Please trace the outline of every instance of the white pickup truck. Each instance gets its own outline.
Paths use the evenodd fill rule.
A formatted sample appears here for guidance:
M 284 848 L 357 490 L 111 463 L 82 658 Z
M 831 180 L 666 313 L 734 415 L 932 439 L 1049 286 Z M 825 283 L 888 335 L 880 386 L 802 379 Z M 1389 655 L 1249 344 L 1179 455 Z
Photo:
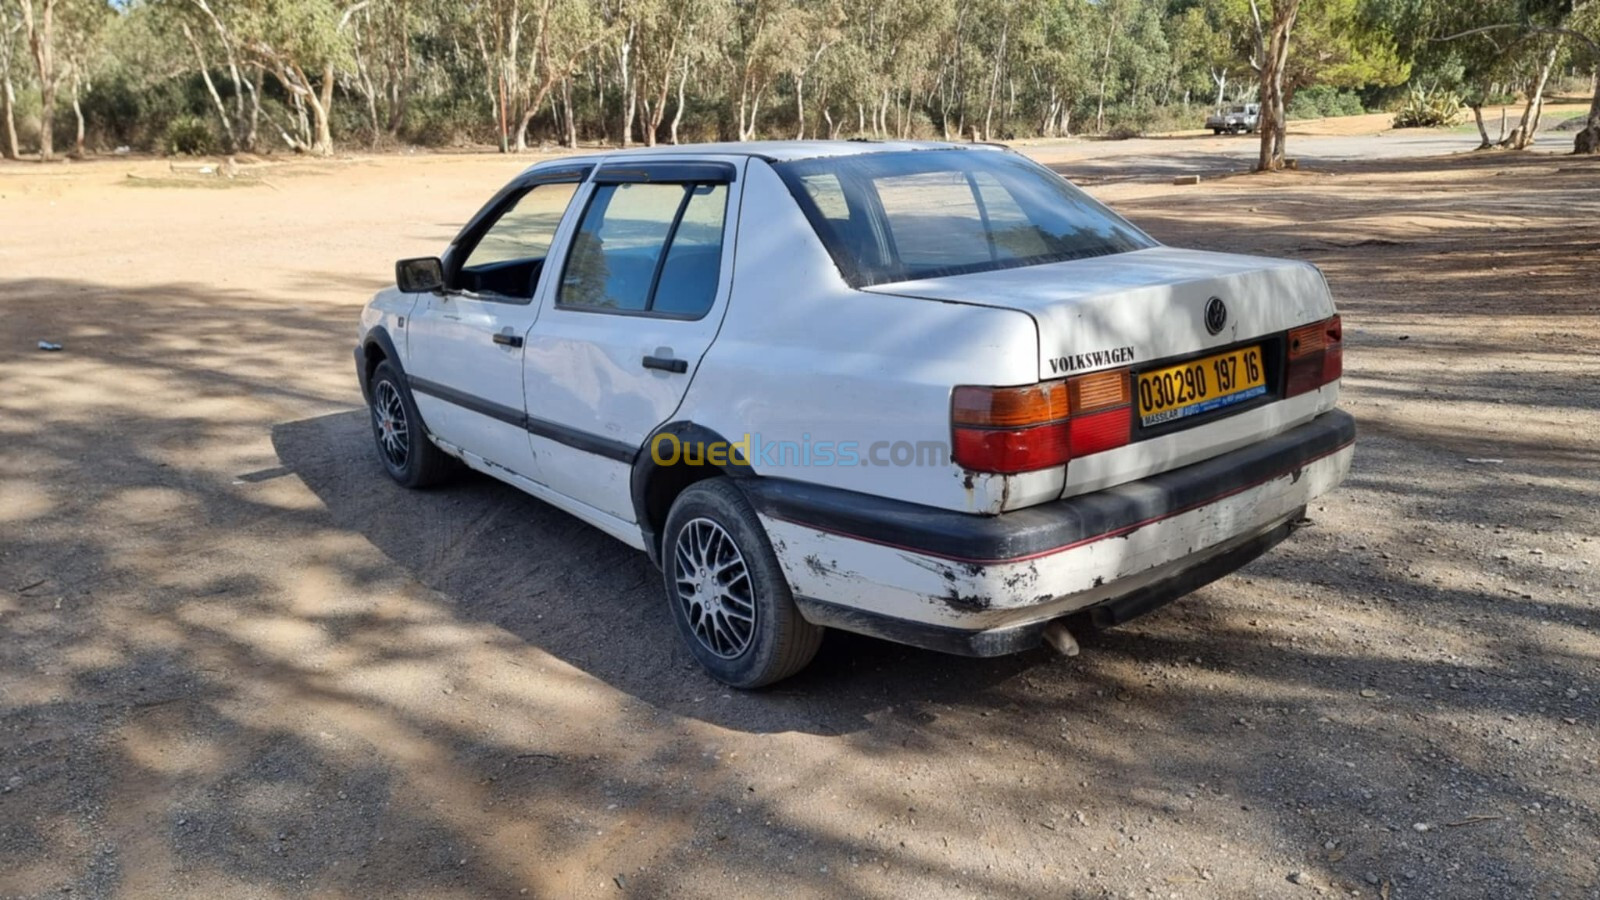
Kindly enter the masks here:
M 1249 104 L 1239 104 L 1218 109 L 1208 116 L 1205 122 L 1205 127 L 1211 129 L 1215 134 L 1232 133 L 1256 133 L 1259 127 L 1260 113 L 1260 104 L 1251 103 Z
M 421 488 L 462 463 L 523 490 L 647 553 L 661 569 L 665 600 L 688 648 L 713 677 L 740 688 L 768 684 L 804 668 L 831 627 L 954 653 L 987 657 L 1047 644 L 1076 653 L 1073 628 L 1116 625 L 1237 569 L 1291 533 L 1310 501 L 1342 480 L 1352 459 L 1354 420 L 1336 407 L 1342 363 L 1341 325 L 1322 274 L 1308 263 L 1166 248 L 1043 167 L 997 147 L 913 143 L 778 142 L 657 148 L 562 158 L 528 168 L 473 217 L 441 256 L 397 262 L 397 287 L 381 291 L 362 312 L 355 360 L 383 467 L 400 484 Z

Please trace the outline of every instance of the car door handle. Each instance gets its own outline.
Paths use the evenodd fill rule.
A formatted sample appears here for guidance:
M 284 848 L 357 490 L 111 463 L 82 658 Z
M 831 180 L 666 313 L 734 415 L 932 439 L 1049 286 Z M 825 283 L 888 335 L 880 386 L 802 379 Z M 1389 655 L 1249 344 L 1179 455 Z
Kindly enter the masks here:
M 648 355 L 643 357 L 642 364 L 646 368 L 657 369 L 674 373 L 686 373 L 688 368 L 687 360 L 677 358 Z
M 514 348 L 520 348 L 524 346 L 524 337 L 508 333 L 494 333 L 493 340 L 495 344 L 502 345 Z

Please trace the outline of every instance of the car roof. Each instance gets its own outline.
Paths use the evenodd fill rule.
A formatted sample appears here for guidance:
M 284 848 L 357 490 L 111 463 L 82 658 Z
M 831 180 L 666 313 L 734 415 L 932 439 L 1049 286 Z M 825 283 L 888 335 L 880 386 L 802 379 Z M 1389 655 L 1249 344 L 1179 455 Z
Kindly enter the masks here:
M 686 156 L 751 156 L 774 162 L 825 157 L 842 157 L 886 152 L 959 149 L 996 151 L 1005 149 L 995 144 L 924 141 L 813 140 L 721 142 L 629 148 L 578 155 L 537 163 L 527 171 L 550 165 L 593 164 L 621 159 L 638 160 L 657 158 L 668 159 Z

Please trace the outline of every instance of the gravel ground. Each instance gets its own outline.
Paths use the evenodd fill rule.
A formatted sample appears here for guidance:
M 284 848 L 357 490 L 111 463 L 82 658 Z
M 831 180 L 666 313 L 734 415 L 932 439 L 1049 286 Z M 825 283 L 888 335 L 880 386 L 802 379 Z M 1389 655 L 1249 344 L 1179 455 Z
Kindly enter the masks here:
M 0 811 L 0 896 L 803 896 L 1576 898 L 1600 896 L 1600 390 L 1600 164 L 1565 157 L 1498 155 L 1328 163 L 1312 171 L 1172 187 L 1139 162 L 1101 159 L 1090 146 L 1035 149 L 1165 241 L 1311 259 L 1326 270 L 1347 323 L 1346 402 L 1363 429 L 1350 481 L 1309 511 L 1315 525 L 1241 572 L 1087 645 L 1083 656 L 960 660 L 836 634 L 807 673 L 763 694 L 732 693 L 705 679 L 679 647 L 646 559 L 562 514 L 484 478 L 416 494 L 390 485 L 374 460 L 348 357 L 356 311 L 396 257 L 431 252 L 517 165 L 496 157 L 419 157 L 271 167 L 265 185 L 205 191 L 170 187 L 165 162 L 0 167 Z

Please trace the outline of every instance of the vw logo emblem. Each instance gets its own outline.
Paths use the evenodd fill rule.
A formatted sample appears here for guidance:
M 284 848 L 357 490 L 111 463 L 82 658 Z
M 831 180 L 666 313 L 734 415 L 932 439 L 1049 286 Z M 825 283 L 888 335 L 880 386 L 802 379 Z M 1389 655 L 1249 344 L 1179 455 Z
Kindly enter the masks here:
M 1228 310 L 1221 298 L 1213 296 L 1207 301 L 1204 312 L 1205 326 L 1210 334 L 1215 335 L 1221 332 L 1226 325 L 1228 316 Z

